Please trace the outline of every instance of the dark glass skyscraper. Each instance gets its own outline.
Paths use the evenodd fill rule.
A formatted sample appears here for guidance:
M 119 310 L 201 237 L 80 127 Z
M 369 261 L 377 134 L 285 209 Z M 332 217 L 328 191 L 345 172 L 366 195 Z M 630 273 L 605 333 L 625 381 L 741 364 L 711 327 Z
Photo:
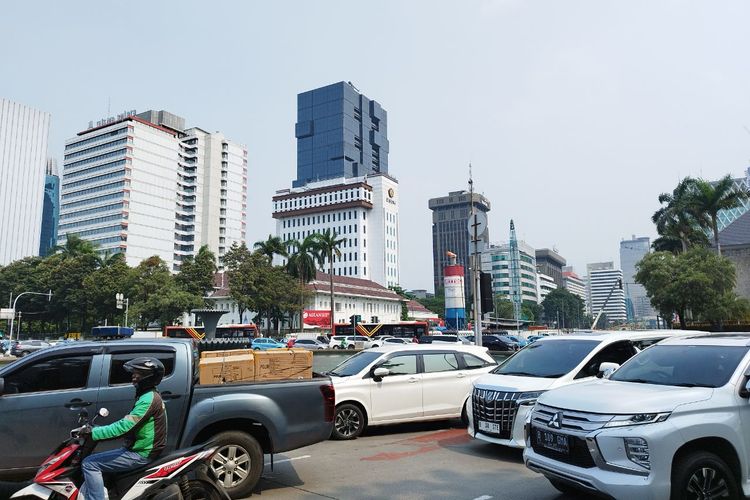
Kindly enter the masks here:
M 295 134 L 297 141 L 297 177 L 292 187 L 304 186 L 308 182 L 340 177 L 357 177 L 372 173 L 388 173 L 387 113 L 379 103 L 364 96 L 349 82 L 341 82 L 298 94 L 298 112 Z
M 57 233 L 59 218 L 60 194 L 60 180 L 58 175 L 56 163 L 54 159 L 49 159 L 47 163 L 44 191 L 42 222 L 41 226 L 39 255 L 44 256 L 48 255 L 57 244 Z

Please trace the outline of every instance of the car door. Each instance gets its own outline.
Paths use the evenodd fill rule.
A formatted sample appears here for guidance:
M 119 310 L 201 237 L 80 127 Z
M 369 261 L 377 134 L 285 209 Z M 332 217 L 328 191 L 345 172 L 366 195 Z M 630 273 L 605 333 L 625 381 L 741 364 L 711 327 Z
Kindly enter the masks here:
M 460 369 L 458 355 L 454 352 L 446 351 L 442 352 L 422 353 L 423 368 L 422 381 L 424 417 L 447 415 L 456 416 L 460 415 L 463 404 L 471 390 L 471 380 L 465 370 Z
M 387 368 L 391 373 L 377 382 L 372 378 L 368 379 L 370 385 L 371 413 L 369 417 L 372 422 L 381 422 L 416 419 L 423 416 L 421 375 L 418 369 L 418 355 L 414 353 L 394 354 L 376 367 Z
M 74 351 L 52 352 L 20 362 L 4 374 L 4 388 L 0 402 L 0 470 L 6 472 L 10 469 L 36 470 L 44 458 L 69 436 L 70 429 L 77 426 L 79 410 L 85 407 L 90 413 L 95 406 L 102 358 L 95 349 L 83 349 Z
M 176 353 L 174 349 L 166 348 L 140 348 L 132 349 L 115 348 L 104 357 L 98 401 L 98 408 L 104 407 L 109 410 L 109 417 L 99 418 L 97 424 L 104 425 L 120 420 L 132 409 L 135 398 L 135 389 L 131 382 L 131 375 L 124 370 L 123 365 L 128 361 L 137 357 L 149 356 L 159 359 L 165 365 L 165 375 L 158 388 L 167 411 L 167 439 L 169 447 L 176 446 L 189 398 L 190 378 L 184 363 L 176 367 Z M 97 452 L 122 446 L 122 440 L 113 440 L 99 444 Z

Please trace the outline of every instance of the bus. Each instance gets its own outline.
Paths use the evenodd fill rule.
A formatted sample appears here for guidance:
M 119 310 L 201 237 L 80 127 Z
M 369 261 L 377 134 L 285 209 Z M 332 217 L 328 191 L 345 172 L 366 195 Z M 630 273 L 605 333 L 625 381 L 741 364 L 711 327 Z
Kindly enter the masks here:
M 258 327 L 254 324 L 226 324 L 224 325 L 218 325 L 216 329 L 215 338 L 247 338 L 251 339 L 258 336 Z M 166 326 L 164 330 L 164 336 L 172 338 L 189 338 L 197 340 L 203 340 L 205 336 L 204 326 Z
M 371 337 L 381 335 L 389 335 L 395 337 L 414 339 L 418 339 L 423 335 L 428 335 L 429 329 L 428 323 L 423 321 L 404 321 L 406 322 L 388 323 L 358 323 L 356 327 L 356 334 Z M 334 324 L 332 335 L 354 335 L 354 329 L 352 325 L 348 324 Z

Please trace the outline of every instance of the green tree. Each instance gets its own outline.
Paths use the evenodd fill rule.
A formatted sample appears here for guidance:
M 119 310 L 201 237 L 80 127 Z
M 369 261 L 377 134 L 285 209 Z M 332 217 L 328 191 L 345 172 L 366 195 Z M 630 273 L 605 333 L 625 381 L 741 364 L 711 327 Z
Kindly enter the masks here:
M 210 250 L 207 245 L 202 245 L 194 259 L 191 255 L 184 259 L 180 267 L 180 271 L 175 277 L 176 282 L 180 289 L 193 295 L 203 300 L 213 289 L 213 284 L 214 276 L 217 270 L 215 255 Z
M 438 315 L 439 317 L 444 318 L 445 310 L 445 302 L 444 289 L 441 288 L 436 291 L 435 296 L 417 300 L 423 305 L 423 306 Z
M 742 206 L 742 202 L 748 199 L 748 192 L 743 188 L 736 187 L 733 180 L 730 175 L 727 175 L 714 184 L 699 178 L 693 185 L 692 202 L 696 211 L 705 215 L 708 220 L 708 224 L 703 225 L 709 226 L 713 233 L 714 243 L 718 254 L 721 255 L 721 249 L 719 240 L 718 217 L 718 213 L 722 210 L 728 210 Z
M 584 304 L 581 298 L 564 288 L 558 288 L 553 290 L 546 296 L 541 305 L 548 321 L 553 320 L 559 322 L 558 327 L 564 329 L 572 328 L 575 324 L 577 318 L 581 318 L 585 315 Z
M 301 285 L 300 290 L 304 289 L 304 285 L 315 278 L 318 264 L 322 264 L 322 259 L 320 246 L 316 234 L 310 234 L 301 241 L 293 240 L 286 243 L 294 249 L 288 260 L 287 267 L 289 274 L 297 279 Z M 303 326 L 302 324 L 304 305 L 304 295 L 300 293 L 299 308 L 299 326 L 301 331 Z
M 256 241 L 254 245 L 254 250 L 261 253 L 268 259 L 270 264 L 273 260 L 274 256 L 277 255 L 284 257 L 288 256 L 287 250 L 285 245 L 281 238 L 277 236 L 269 235 L 266 241 Z
M 660 194 L 658 200 L 663 206 L 653 214 L 652 219 L 660 236 L 666 239 L 660 240 L 659 247 L 664 249 L 667 242 L 673 245 L 678 240 L 683 252 L 687 251 L 697 240 L 701 240 L 702 227 L 706 224 L 708 219 L 704 213 L 697 210 L 694 199 L 695 179 L 686 176 L 676 187 L 671 194 L 667 193 Z
M 318 246 L 321 256 L 327 260 L 329 267 L 330 313 L 330 322 L 331 331 L 333 331 L 334 319 L 334 271 L 333 266 L 336 258 L 341 256 L 340 246 L 344 243 L 345 238 L 339 238 L 336 232 L 326 228 L 322 233 L 316 234 L 317 238 Z
M 81 238 L 75 234 L 70 234 L 66 236 L 66 241 L 64 245 L 58 245 L 54 247 L 55 252 L 66 258 L 69 257 L 77 257 L 83 255 L 96 255 L 96 246 L 89 241 Z
M 133 291 L 134 275 L 133 269 L 126 265 L 124 254 L 119 253 L 106 260 L 104 265 L 84 277 L 82 284 L 87 302 L 91 304 L 91 310 L 94 318 L 93 323 L 102 323 L 106 320 L 108 324 L 124 324 L 124 310 L 117 309 L 115 295 L 122 292 L 129 299 Z
M 224 256 L 224 263 L 228 279 L 230 295 L 237 305 L 241 319 L 244 315 L 245 311 L 251 311 L 254 307 L 254 300 L 258 293 L 257 286 L 255 282 L 255 268 L 260 265 L 261 261 L 265 262 L 265 257 L 259 253 L 251 253 L 244 243 L 240 245 L 234 243 Z

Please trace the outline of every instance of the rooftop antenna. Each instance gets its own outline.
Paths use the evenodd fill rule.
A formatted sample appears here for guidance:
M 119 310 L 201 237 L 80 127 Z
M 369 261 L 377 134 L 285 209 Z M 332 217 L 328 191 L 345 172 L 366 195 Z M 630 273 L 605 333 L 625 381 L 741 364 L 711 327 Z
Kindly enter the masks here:
M 110 113 L 111 109 L 111 97 L 108 96 L 107 112 L 106 117 L 112 116 L 111 115 Z

